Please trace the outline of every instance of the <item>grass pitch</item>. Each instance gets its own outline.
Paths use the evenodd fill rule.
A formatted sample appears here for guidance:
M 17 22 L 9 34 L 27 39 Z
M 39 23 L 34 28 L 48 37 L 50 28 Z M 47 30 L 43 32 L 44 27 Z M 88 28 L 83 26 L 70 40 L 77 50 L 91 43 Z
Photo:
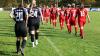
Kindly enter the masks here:
M 39 45 L 34 48 L 32 48 L 31 43 L 30 37 L 28 35 L 27 45 L 25 49 L 25 56 L 100 56 L 100 12 L 90 12 L 91 22 L 90 24 L 86 23 L 84 30 L 85 34 L 85 38 L 84 39 L 80 39 L 80 37 L 75 37 L 74 33 L 74 29 L 72 33 L 73 34 L 68 34 L 67 29 L 66 31 L 66 26 L 61 32 L 60 30 L 59 23 L 57 23 L 57 25 L 56 29 L 53 29 L 49 23 L 47 24 L 42 25 L 42 23 L 40 27 L 39 41 Z M 15 46 L 16 38 L 14 32 L 14 22 L 9 16 L 9 12 L 5 11 L 1 12 L 0 13 L 0 56 L 21 56 L 16 54 L 17 53 L 14 53 L 16 49 L 16 44 Z

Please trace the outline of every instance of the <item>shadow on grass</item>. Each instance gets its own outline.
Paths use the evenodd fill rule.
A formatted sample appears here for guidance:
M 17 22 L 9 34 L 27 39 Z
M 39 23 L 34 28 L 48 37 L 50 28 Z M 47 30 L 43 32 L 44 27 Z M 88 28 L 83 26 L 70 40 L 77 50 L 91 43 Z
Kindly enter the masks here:
M 0 56 L 19 56 L 19 55 L 17 55 L 17 53 L 14 52 L 8 52 L 8 51 L 0 51 Z M 20 56 L 22 56 L 20 55 Z
M 0 41 L 0 45 L 6 45 L 9 46 L 7 45 L 15 46 L 15 42 L 6 42 Z
M 0 37 L 15 37 L 15 35 L 14 34 L 9 32 L 8 34 L 8 32 L 2 33 L 4 32 L 0 32 Z
M 77 34 L 77 37 L 73 31 L 70 35 L 67 31 L 64 31 L 64 30 L 60 31 L 60 29 L 50 29 L 48 30 L 48 29 L 46 29 L 45 28 L 41 30 L 41 32 L 40 32 L 41 34 L 39 36 L 46 36 L 46 37 L 50 37 L 50 38 L 76 38 L 76 37 L 79 38 L 79 34 Z M 42 34 L 43 33 L 43 34 Z

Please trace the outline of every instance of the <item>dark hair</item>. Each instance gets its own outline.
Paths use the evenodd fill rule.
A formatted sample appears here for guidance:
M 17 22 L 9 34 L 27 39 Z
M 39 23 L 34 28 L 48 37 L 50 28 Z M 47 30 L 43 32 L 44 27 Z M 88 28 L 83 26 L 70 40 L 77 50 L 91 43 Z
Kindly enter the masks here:
M 18 5 L 19 9 L 20 8 L 24 6 L 21 4 Z

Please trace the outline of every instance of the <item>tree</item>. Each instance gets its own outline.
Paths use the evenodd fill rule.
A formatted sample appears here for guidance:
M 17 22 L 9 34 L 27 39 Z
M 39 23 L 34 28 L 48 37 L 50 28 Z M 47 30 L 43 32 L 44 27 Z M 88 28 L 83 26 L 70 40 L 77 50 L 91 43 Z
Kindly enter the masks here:
M 13 7 L 17 6 L 17 1 L 15 0 L 5 0 L 4 3 L 3 7 Z

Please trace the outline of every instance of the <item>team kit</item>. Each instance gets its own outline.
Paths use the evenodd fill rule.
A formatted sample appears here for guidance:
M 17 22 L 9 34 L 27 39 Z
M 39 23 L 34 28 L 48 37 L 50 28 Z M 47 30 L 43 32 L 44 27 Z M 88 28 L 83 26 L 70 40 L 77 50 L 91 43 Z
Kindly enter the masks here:
M 27 35 L 28 32 L 31 39 L 32 45 L 33 48 L 37 46 L 35 45 L 38 45 L 39 31 L 40 22 L 44 24 L 47 24 L 49 21 L 52 27 L 53 25 L 53 28 L 56 28 L 57 21 L 59 21 L 60 29 L 61 30 L 65 29 L 64 28 L 64 24 L 66 24 L 66 29 L 70 35 L 71 31 L 72 33 L 72 26 L 74 26 L 75 30 L 75 34 L 77 37 L 78 29 L 78 25 L 80 30 L 80 36 L 82 40 L 84 37 L 84 31 L 83 31 L 85 23 L 86 23 L 86 18 L 88 18 L 88 22 L 90 23 L 90 18 L 88 14 L 88 10 L 87 12 L 86 7 L 85 9 L 83 4 L 82 4 L 78 7 L 76 7 L 75 3 L 69 4 L 68 3 L 66 7 L 63 6 L 59 8 L 61 9 L 58 9 L 56 5 L 57 4 L 54 4 L 49 7 L 46 5 L 39 5 L 39 7 L 36 6 L 36 1 L 32 1 L 34 2 L 27 7 L 26 8 L 21 4 L 18 5 L 18 8 L 17 8 L 12 11 L 12 15 L 11 16 L 15 22 L 15 34 L 17 38 L 15 39 L 17 39 L 16 42 L 16 53 L 19 54 L 17 53 L 21 52 L 22 56 L 24 56 L 24 49 L 26 45 Z M 22 40 L 22 42 L 20 41 Z M 21 45 L 20 43 L 21 42 Z

